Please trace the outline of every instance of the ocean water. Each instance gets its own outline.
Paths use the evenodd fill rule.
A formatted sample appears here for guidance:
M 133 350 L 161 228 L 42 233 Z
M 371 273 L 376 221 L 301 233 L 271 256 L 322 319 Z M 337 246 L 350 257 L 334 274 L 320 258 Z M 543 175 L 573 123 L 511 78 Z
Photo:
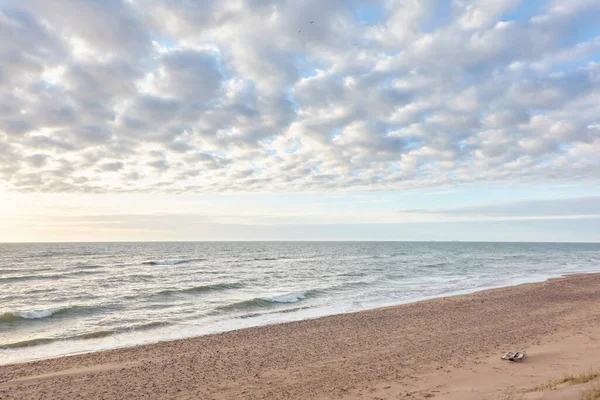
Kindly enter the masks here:
M 9 244 L 0 244 L 0 365 L 9 363 L 194 336 L 260 325 L 305 319 L 415 301 L 430 298 L 547 279 L 573 273 L 600 272 L 600 244 L 559 244 L 435 242 L 238 242 L 199 243 L 179 243 Z

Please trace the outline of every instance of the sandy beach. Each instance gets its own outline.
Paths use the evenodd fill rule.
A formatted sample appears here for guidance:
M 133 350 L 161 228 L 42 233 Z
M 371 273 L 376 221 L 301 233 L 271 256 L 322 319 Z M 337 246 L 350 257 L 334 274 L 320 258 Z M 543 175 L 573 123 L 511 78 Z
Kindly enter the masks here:
M 298 322 L 247 329 L 188 339 L 4 366 L 0 366 L 0 399 L 247 399 L 421 399 L 430 398 L 453 399 L 505 399 L 512 393 L 527 399 L 577 399 L 587 384 L 560 384 L 553 390 L 534 390 L 539 386 L 563 377 L 567 373 L 580 373 L 600 364 L 600 274 L 590 274 L 410 304 Z M 503 351 L 524 350 L 528 353 L 523 363 L 511 363 L 500 360 Z

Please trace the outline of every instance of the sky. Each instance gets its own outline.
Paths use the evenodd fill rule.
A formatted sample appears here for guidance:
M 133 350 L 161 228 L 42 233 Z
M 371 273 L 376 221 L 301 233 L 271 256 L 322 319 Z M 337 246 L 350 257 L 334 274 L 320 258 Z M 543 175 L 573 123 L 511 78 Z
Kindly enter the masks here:
M 0 242 L 191 240 L 383 240 L 600 241 L 600 24 L 599 0 L 61 0 L 0 0 Z

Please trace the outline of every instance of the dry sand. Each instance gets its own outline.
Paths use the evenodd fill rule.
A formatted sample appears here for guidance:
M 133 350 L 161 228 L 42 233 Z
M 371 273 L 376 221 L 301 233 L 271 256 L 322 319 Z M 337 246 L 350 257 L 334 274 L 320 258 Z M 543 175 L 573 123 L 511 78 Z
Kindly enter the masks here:
M 591 274 L 471 294 L 306 321 L 240 330 L 221 334 L 0 367 L 0 399 L 13 399 L 327 399 L 332 398 L 355 399 L 502 399 L 507 388 L 524 391 L 570 372 L 583 371 L 600 364 L 600 274 Z M 582 387 L 572 386 L 549 392 L 527 392 L 525 399 L 576 399 Z M 527 357 L 523 363 L 511 363 L 499 360 L 503 350 L 526 349 Z

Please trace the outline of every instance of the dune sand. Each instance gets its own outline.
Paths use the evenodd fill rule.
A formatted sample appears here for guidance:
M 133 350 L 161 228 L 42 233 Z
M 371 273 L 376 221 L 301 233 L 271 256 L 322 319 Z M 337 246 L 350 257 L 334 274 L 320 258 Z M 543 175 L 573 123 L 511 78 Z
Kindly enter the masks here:
M 530 391 L 536 386 L 561 377 L 567 372 L 579 372 L 600 365 L 600 274 L 590 274 L 398 306 L 298 322 L 254 328 L 195 338 L 5 366 L 0 366 L 0 399 L 330 399 L 503 399 L 507 390 L 523 393 L 525 399 L 577 399 L 584 385 L 563 385 L 553 391 Z M 528 354 L 523 363 L 511 363 L 500 360 L 503 350 L 524 349 Z

